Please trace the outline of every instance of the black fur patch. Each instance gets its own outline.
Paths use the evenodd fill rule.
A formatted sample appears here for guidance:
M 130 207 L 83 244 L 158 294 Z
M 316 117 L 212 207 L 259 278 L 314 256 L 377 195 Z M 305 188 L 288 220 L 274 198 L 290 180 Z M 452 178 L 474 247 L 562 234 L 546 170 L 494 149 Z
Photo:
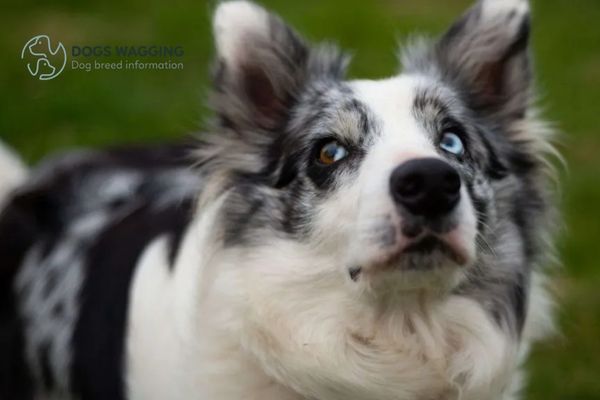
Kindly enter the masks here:
M 46 391 L 50 391 L 55 387 L 55 382 L 52 370 L 50 366 L 49 355 L 50 348 L 49 344 L 45 343 L 38 350 L 38 359 L 40 360 L 41 368 L 42 385 Z
M 34 215 L 27 208 L 21 208 L 17 202 L 11 202 L 0 215 L 0 278 L 0 399 L 28 400 L 33 398 L 33 384 L 31 372 L 26 361 L 24 351 L 24 328 L 22 318 L 17 312 L 14 288 L 14 281 L 19 268 L 27 252 L 33 244 L 38 230 Z
M 75 329 L 73 341 L 72 391 L 87 400 L 113 399 L 117 400 L 124 399 L 124 346 L 130 285 L 135 266 L 142 252 L 153 239 L 166 234 L 179 239 L 191 215 L 192 201 L 187 201 L 178 206 L 156 210 L 147 205 L 142 206 L 122 220 L 107 228 L 98 238 L 87 255 L 87 272 L 81 292 L 81 305 L 80 316 Z M 171 258 L 175 252 L 170 253 Z

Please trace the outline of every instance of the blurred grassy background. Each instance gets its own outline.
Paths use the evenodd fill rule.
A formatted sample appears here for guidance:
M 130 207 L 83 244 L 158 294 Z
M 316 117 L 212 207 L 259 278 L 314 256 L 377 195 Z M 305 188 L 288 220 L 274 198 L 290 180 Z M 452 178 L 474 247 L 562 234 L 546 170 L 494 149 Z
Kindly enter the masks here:
M 209 16 L 213 4 L 198 0 L 176 0 L 161 2 L 142 0 L 109 0 L 95 3 L 72 0 L 4 2 L 0 20 L 2 65 L 0 72 L 0 137 L 15 147 L 31 163 L 51 151 L 80 146 L 102 146 L 118 143 L 175 138 L 200 127 L 202 116 L 206 114 L 203 102 L 208 80 L 208 66 L 212 55 Z M 533 354 L 528 399 L 564 399 L 575 400 L 600 399 L 600 270 L 595 246 L 600 240 L 600 133 L 597 128 L 600 111 L 600 0 L 534 0 L 534 47 L 537 61 L 538 83 L 546 116 L 556 122 L 564 133 L 561 148 L 569 164 L 569 172 L 563 174 L 562 200 L 567 228 L 561 237 L 560 248 L 566 269 L 556 281 L 561 304 L 560 315 L 562 336 L 536 347 Z M 397 64 L 395 58 L 396 41 L 411 32 L 439 33 L 468 5 L 468 0 L 303 0 L 263 0 L 264 4 L 275 10 L 312 40 L 333 39 L 356 54 L 351 70 L 351 76 L 375 78 L 393 74 Z M 72 71 L 69 63 L 61 75 L 52 81 L 39 81 L 29 76 L 20 57 L 21 48 L 31 36 L 42 33 L 63 42 L 69 51 L 71 45 L 181 45 L 185 47 L 184 71 Z

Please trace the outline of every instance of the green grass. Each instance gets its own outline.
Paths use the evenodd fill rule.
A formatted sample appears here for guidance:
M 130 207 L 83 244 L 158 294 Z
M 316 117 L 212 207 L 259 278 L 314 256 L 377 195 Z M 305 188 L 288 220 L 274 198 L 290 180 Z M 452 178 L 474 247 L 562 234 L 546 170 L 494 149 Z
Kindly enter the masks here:
M 15 147 L 29 161 L 34 162 L 49 152 L 67 148 L 175 138 L 201 127 L 200 121 L 207 112 L 203 106 L 208 80 L 208 68 L 212 54 L 209 21 L 210 4 L 197 0 L 175 0 L 168 2 L 133 0 L 109 0 L 95 4 L 72 0 L 40 1 L 25 0 L 4 4 L 0 20 L 2 65 L 0 72 L 0 137 Z M 563 175 L 562 204 L 567 225 L 559 241 L 564 268 L 555 281 L 560 300 L 560 322 L 563 335 L 534 348 L 528 399 L 554 399 L 583 400 L 600 399 L 600 272 L 596 247 L 600 238 L 600 134 L 598 130 L 600 93 L 600 2 L 596 0 L 536 0 L 534 4 L 534 46 L 539 87 L 546 116 L 557 124 L 564 133 L 561 147 L 570 168 Z M 312 40 L 333 39 L 356 54 L 350 75 L 371 78 L 393 75 L 396 71 L 395 48 L 397 41 L 415 30 L 426 33 L 441 32 L 467 4 L 467 0 L 303 0 L 270 0 L 263 3 L 279 12 Z M 185 46 L 184 71 L 148 71 L 88 72 L 66 70 L 56 80 L 41 82 L 29 77 L 19 57 L 22 46 L 32 35 L 45 33 L 69 46 L 89 44 L 175 44 Z

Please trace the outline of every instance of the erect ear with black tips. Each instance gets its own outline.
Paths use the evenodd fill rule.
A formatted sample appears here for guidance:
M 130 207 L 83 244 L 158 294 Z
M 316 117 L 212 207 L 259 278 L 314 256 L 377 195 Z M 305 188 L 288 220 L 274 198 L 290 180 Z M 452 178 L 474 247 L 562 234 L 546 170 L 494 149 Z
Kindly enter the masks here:
M 285 121 L 287 113 L 305 78 L 305 73 L 310 51 L 301 38 L 279 18 L 253 3 L 245 1 L 222 2 L 215 11 L 213 25 L 218 61 L 215 79 L 214 108 L 226 124 L 240 129 L 251 129 L 276 130 Z
M 531 65 L 528 47 L 530 28 L 530 8 L 527 0 L 481 0 L 463 15 L 436 44 L 435 55 L 440 65 L 441 72 L 467 94 L 466 99 L 475 111 L 500 118 L 501 123 L 524 117 L 530 99 L 531 75 Z

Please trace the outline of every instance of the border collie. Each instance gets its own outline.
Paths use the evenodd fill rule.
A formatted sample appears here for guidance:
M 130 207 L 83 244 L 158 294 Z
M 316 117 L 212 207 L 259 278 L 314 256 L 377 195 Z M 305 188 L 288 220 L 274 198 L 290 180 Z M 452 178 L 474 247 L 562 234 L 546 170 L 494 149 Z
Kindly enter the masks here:
M 344 80 L 348 57 L 330 45 L 310 45 L 278 17 L 247 1 L 222 2 L 216 7 L 213 22 L 217 56 L 211 102 L 215 115 L 207 133 L 191 144 L 75 152 L 55 157 L 28 171 L 6 148 L 0 154 L 0 354 L 0 395 L 1 399 L 168 400 L 505 400 L 518 398 L 523 379 L 520 368 L 530 344 L 550 329 L 551 301 L 546 293 L 542 265 L 552 251 L 549 241 L 553 216 L 549 162 L 551 130 L 537 116 L 533 105 L 532 72 L 528 43 L 530 23 L 527 0 L 480 0 L 437 40 L 416 39 L 402 50 L 400 73 L 383 80 Z

